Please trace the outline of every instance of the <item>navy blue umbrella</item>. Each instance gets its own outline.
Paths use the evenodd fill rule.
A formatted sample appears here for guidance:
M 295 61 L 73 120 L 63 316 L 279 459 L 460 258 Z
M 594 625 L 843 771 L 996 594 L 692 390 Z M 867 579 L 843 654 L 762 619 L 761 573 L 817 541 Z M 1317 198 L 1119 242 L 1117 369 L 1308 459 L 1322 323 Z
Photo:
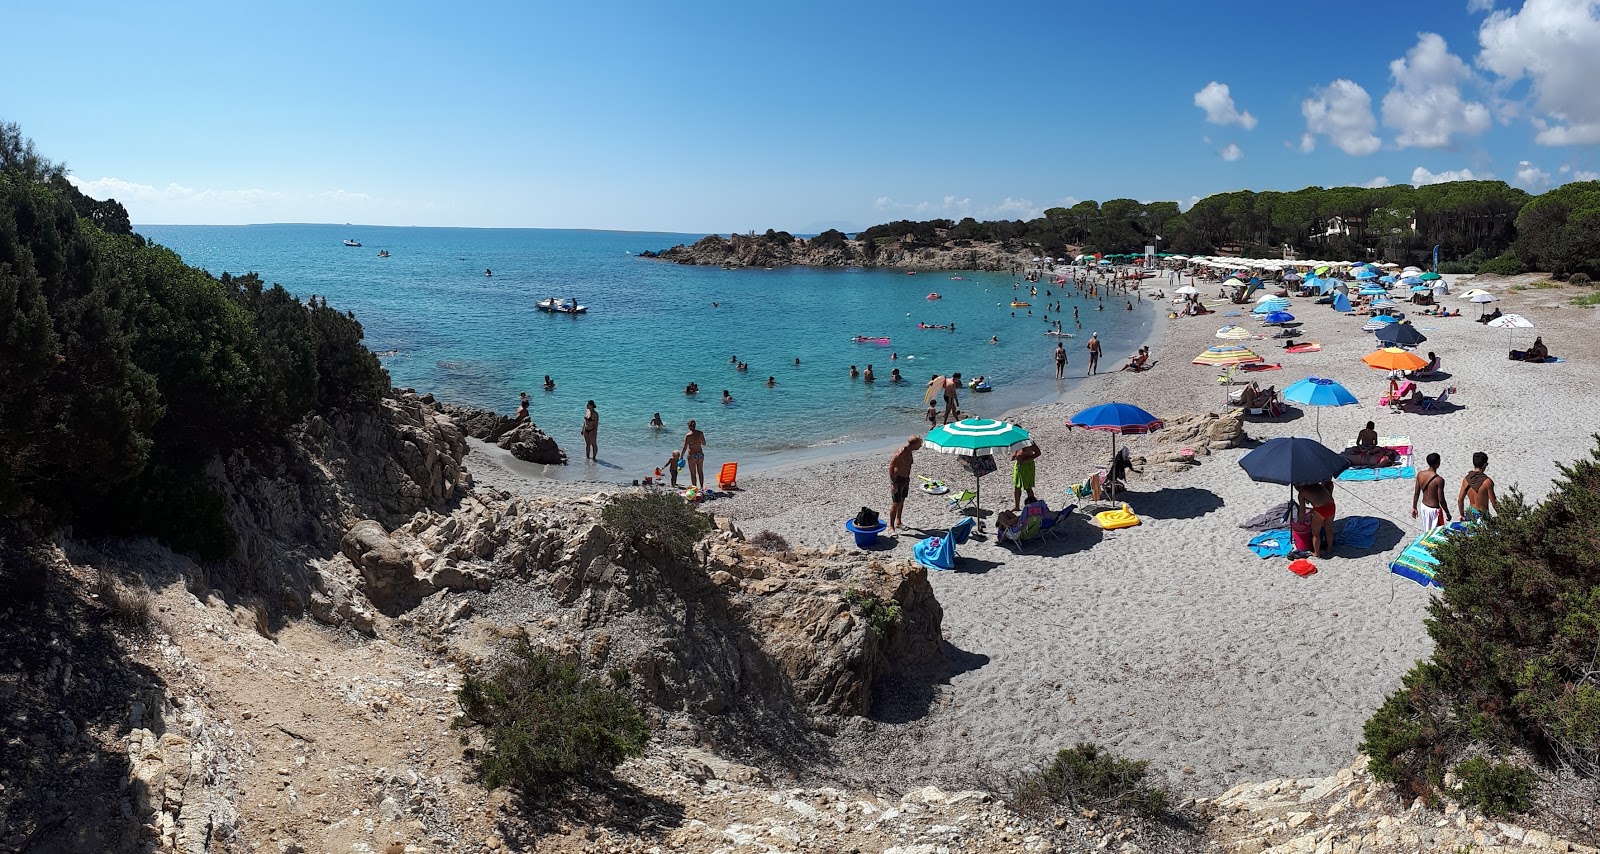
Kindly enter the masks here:
M 1254 481 L 1291 485 L 1329 482 L 1351 465 L 1344 456 L 1307 437 L 1273 438 L 1240 458 L 1240 464 Z
M 1427 337 L 1420 332 L 1410 323 L 1394 323 L 1377 330 L 1374 336 L 1380 341 L 1393 345 L 1407 347 L 1415 347 L 1427 341 Z

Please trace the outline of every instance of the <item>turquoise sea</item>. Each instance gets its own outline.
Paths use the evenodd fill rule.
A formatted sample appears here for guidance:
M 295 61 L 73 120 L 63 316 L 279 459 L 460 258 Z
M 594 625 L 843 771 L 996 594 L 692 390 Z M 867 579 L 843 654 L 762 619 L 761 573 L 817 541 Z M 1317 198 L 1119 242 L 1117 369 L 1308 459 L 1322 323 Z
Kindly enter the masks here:
M 684 423 L 693 417 L 708 435 L 708 470 L 728 458 L 757 466 L 804 449 L 904 435 L 925 429 L 923 395 L 929 375 L 957 370 L 991 378 L 995 393 L 962 395 L 963 408 L 994 417 L 1013 407 L 1055 397 L 1071 386 L 1053 380 L 1054 337 L 1045 336 L 1045 284 L 1033 300 L 1010 274 L 795 268 L 722 270 L 641 259 L 635 253 L 693 241 L 703 235 L 530 229 L 471 229 L 284 224 L 245 226 L 138 226 L 135 230 L 214 274 L 255 272 L 303 297 L 315 294 L 355 313 L 396 384 L 434 393 L 440 399 L 512 413 L 520 390 L 532 395 L 532 416 L 575 460 L 558 477 L 619 480 L 642 477 L 680 443 Z M 1106 300 L 1105 309 L 1048 287 L 1062 301 L 1068 332 L 1074 305 L 1082 312 L 1082 333 L 1065 341 L 1070 357 L 1069 378 L 1083 374 L 1087 333 L 1098 330 L 1105 345 L 1104 367 L 1114 370 L 1148 334 L 1154 310 L 1148 301 L 1127 312 L 1120 298 Z M 579 428 L 586 401 L 592 398 L 601 414 L 601 466 L 583 464 Z M 533 303 L 548 296 L 576 297 L 590 312 L 578 317 L 539 313 Z M 879 380 L 871 385 L 849 378 L 849 368 L 871 364 Z M 1016 294 L 1033 303 L 1031 316 L 1008 305 Z M 917 322 L 957 325 L 955 332 L 917 329 Z M 888 345 L 854 343 L 855 335 L 891 338 Z M 654 432 L 646 424 L 659 411 L 668 429 Z M 546 373 L 557 382 L 554 393 L 541 390 Z M 691 380 L 701 387 L 697 398 L 683 394 Z M 734 370 L 733 356 L 749 364 L 748 373 Z M 720 402 L 724 388 L 735 398 L 730 406 Z M 362 248 L 345 248 L 345 237 L 362 242 Z M 897 366 L 906 382 L 888 382 Z

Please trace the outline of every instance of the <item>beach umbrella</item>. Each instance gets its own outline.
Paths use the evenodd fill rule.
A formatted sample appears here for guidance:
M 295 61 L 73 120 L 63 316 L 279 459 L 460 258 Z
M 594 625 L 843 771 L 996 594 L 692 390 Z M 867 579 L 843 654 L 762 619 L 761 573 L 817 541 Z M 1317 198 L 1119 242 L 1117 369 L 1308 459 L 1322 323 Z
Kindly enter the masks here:
M 1332 480 L 1349 467 L 1350 463 L 1344 456 L 1309 438 L 1299 437 L 1271 439 L 1241 457 L 1239 463 L 1253 481 L 1289 485 L 1320 483 Z
M 1427 337 L 1417 330 L 1415 326 L 1409 323 L 1393 323 L 1376 330 L 1375 339 L 1392 346 L 1409 347 L 1415 347 L 1427 341 Z
M 1395 284 L 1398 280 L 1397 276 L 1387 275 L 1379 279 L 1380 282 L 1386 284 Z
M 1426 366 L 1429 362 L 1412 352 L 1396 347 L 1388 347 L 1374 352 L 1362 357 L 1362 361 L 1370 367 L 1375 369 L 1387 371 L 1412 371 L 1420 369 Z
M 1245 283 L 1238 279 L 1230 277 L 1223 283 L 1222 287 L 1226 288 L 1243 287 Z
M 1285 387 L 1283 393 L 1283 400 L 1317 408 L 1317 430 L 1320 439 L 1320 409 L 1324 407 L 1352 405 L 1358 403 L 1357 398 L 1343 386 L 1334 380 L 1314 377 L 1310 377 Z
M 1367 286 L 1359 289 L 1358 294 L 1366 296 L 1373 296 L 1386 295 L 1387 291 L 1383 288 L 1378 286 Z
M 1316 275 L 1321 276 L 1327 274 L 1331 269 L 1330 265 L 1325 264 L 1314 267 L 1313 271 Z
M 1121 435 L 1139 435 L 1146 434 L 1162 428 L 1163 422 L 1144 409 L 1130 404 L 1110 402 L 1085 409 L 1070 417 L 1065 424 L 1070 427 L 1075 427 L 1111 433 L 1112 438 L 1112 449 L 1113 469 L 1116 456 L 1116 436 Z
M 1437 281 L 1442 278 L 1440 274 L 1431 271 L 1429 272 L 1422 273 L 1417 277 L 1422 281 Z
M 977 457 L 1013 451 L 1032 442 L 1029 431 L 1008 422 L 979 418 L 970 418 L 933 428 L 924 439 L 924 446 L 937 452 L 968 457 Z M 981 476 L 975 476 L 975 511 L 981 530 Z
M 1471 299 L 1477 296 L 1489 294 L 1487 291 L 1480 289 L 1470 289 L 1460 294 L 1459 296 L 1466 299 Z
M 1265 362 L 1264 358 L 1243 345 L 1219 345 L 1210 348 L 1192 360 L 1192 364 L 1223 367 L 1241 364 L 1249 364 Z
M 1417 284 L 1410 287 L 1410 292 L 1415 293 L 1425 293 L 1431 290 L 1429 286 L 1422 284 Z
M 1232 325 L 1222 327 L 1217 333 L 1215 337 L 1227 340 L 1240 340 L 1251 339 L 1256 337 L 1253 332 L 1240 326 Z
M 1385 315 L 1380 315 L 1372 317 L 1362 328 L 1364 331 L 1374 332 L 1386 326 L 1397 322 L 1397 318 Z
M 1270 299 L 1259 303 L 1252 311 L 1252 313 L 1259 314 L 1265 314 L 1276 311 L 1283 311 L 1288 309 L 1291 304 L 1288 299 L 1279 297 Z
M 1370 280 L 1379 278 L 1379 274 L 1369 269 L 1363 269 L 1354 275 L 1354 278 L 1358 280 Z
M 1185 285 L 1173 291 L 1175 294 L 1182 295 L 1196 295 L 1200 292 L 1193 285 Z
M 1264 323 L 1269 325 L 1286 323 L 1295 320 L 1294 316 L 1290 312 L 1280 310 L 1267 313 L 1262 319 Z
M 1402 271 L 1402 275 L 1408 275 L 1419 274 L 1422 272 L 1421 268 L 1411 265 L 1407 265 Z
M 1283 276 L 1283 280 L 1287 282 L 1302 281 L 1304 278 L 1300 273 L 1292 272 Z
M 1398 303 L 1391 299 L 1387 298 L 1383 298 L 1373 302 L 1371 305 L 1372 308 L 1381 309 L 1389 309 L 1398 307 Z
M 1500 317 L 1488 322 L 1488 326 L 1496 328 L 1503 328 L 1507 330 L 1508 336 L 1508 348 L 1517 329 L 1527 329 L 1534 328 L 1535 324 L 1520 314 L 1505 314 Z
M 1408 276 L 1400 279 L 1400 284 L 1413 286 L 1422 284 L 1422 280 L 1417 276 Z

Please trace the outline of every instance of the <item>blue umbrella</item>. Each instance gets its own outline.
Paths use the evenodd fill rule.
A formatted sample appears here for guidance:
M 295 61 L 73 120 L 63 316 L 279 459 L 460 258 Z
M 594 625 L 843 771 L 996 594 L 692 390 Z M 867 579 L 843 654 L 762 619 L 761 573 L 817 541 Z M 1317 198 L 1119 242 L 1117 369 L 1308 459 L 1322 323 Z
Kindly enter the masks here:
M 1411 285 L 1415 285 L 1422 284 L 1422 280 L 1416 276 L 1410 276 L 1400 280 L 1400 284 Z
M 1393 323 L 1376 330 L 1375 336 L 1378 340 L 1391 345 L 1406 347 L 1415 347 L 1427 341 L 1427 337 L 1417 330 L 1415 326 L 1409 323 Z
M 1335 296 L 1332 306 L 1334 310 L 1343 313 L 1347 313 L 1354 310 L 1348 298 L 1345 294 L 1341 293 Z
M 1319 483 L 1333 480 L 1340 473 L 1350 467 L 1350 462 L 1342 455 L 1309 438 L 1291 437 L 1271 439 L 1242 457 L 1239 463 L 1254 481 L 1289 485 Z
M 1363 269 L 1353 276 L 1358 280 L 1369 280 L 1379 278 L 1379 275 L 1370 269 Z
M 1426 284 L 1418 284 L 1410 287 L 1410 292 L 1415 293 L 1424 293 L 1431 290 Z
M 1162 427 L 1162 421 L 1144 409 L 1130 404 L 1110 402 L 1085 409 L 1070 417 L 1066 422 L 1069 427 L 1078 427 L 1112 433 L 1113 468 L 1115 467 L 1116 449 L 1116 435 L 1147 434 Z
M 1309 377 L 1285 388 L 1283 394 L 1284 400 L 1309 406 L 1317 407 L 1317 429 L 1320 438 L 1320 408 L 1328 406 L 1344 406 L 1358 403 L 1357 398 L 1343 386 L 1334 380 L 1314 377 Z
M 1366 295 L 1370 296 L 1375 295 L 1384 295 L 1388 292 L 1381 287 L 1375 286 L 1367 286 L 1362 288 L 1357 292 L 1361 295 Z
M 1291 305 L 1290 301 L 1285 298 L 1274 297 L 1258 304 L 1252 311 L 1252 313 L 1259 314 L 1266 314 L 1272 312 L 1285 310 Z
M 1280 310 L 1267 313 L 1262 319 L 1267 324 L 1280 324 L 1295 320 L 1294 316 L 1290 312 Z
M 1386 284 L 1395 284 L 1398 280 L 1396 276 L 1392 275 L 1386 275 L 1379 279 L 1380 282 Z

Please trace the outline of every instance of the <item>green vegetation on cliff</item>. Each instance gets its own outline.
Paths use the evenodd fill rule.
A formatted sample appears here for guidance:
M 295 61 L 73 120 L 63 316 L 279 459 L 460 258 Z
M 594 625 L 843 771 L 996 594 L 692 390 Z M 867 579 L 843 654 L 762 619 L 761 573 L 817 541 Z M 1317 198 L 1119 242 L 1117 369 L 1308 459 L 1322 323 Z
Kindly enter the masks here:
M 0 376 L 0 446 L 0 520 L 74 524 L 92 532 L 147 534 L 211 558 L 229 553 L 233 539 L 219 499 L 201 472 L 208 460 L 235 449 L 282 440 L 288 428 L 312 412 L 373 405 L 388 388 L 387 374 L 361 343 L 362 330 L 354 318 L 314 299 L 303 304 L 278 285 L 266 286 L 257 275 L 213 277 L 133 233 L 120 203 L 88 199 L 67 181 L 65 168 L 39 155 L 14 124 L 0 123 Z
M 1470 753 L 1519 751 L 1544 763 L 1594 778 L 1600 775 L 1600 520 L 1600 451 L 1561 470 L 1563 477 L 1545 503 L 1530 507 L 1514 489 L 1470 536 L 1453 537 L 1437 551 L 1443 595 L 1431 604 L 1427 629 L 1436 646 L 1432 658 L 1419 662 L 1365 726 L 1363 747 L 1375 777 L 1396 783 L 1414 795 L 1426 795 L 1443 787 L 1445 772 L 1454 770 L 1463 783 L 1457 794 L 1502 812 L 1527 810 L 1530 775 L 1480 759 L 1452 765 Z

